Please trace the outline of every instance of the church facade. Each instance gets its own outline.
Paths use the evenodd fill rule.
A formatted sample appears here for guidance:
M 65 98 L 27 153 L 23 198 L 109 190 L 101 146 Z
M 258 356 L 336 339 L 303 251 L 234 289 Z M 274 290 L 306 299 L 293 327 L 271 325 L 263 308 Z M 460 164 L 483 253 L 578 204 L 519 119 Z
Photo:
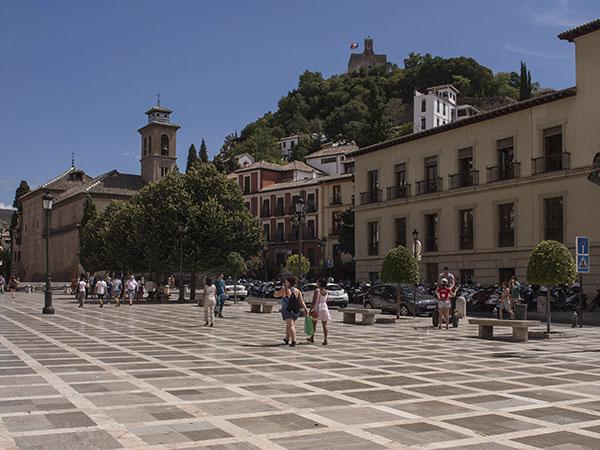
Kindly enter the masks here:
M 176 134 L 179 126 L 170 122 L 171 110 L 157 105 L 146 112 L 149 122 L 137 131 L 141 134 L 141 174 L 124 174 L 115 170 L 93 177 L 75 166 L 74 161 L 69 169 L 26 194 L 20 200 L 22 208 L 18 218 L 18 224 L 13 233 L 13 249 L 12 274 L 23 281 L 44 281 L 46 272 L 45 213 L 42 206 L 42 197 L 46 191 L 54 197 L 53 206 L 50 215 L 50 269 L 53 281 L 67 281 L 84 271 L 79 262 L 79 235 L 85 200 L 88 193 L 94 201 L 100 214 L 112 200 L 128 201 L 146 185 L 159 180 L 174 170 L 177 158 L 176 149 Z

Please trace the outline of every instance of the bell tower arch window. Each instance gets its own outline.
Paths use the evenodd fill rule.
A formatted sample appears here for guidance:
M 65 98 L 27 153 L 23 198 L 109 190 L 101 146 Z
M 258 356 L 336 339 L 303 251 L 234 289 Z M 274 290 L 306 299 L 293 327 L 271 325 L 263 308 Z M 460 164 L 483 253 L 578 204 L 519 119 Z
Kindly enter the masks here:
M 161 155 L 163 155 L 167 156 L 169 153 L 169 139 L 167 135 L 165 134 L 164 133 L 161 137 Z
M 148 153 L 151 154 L 152 154 L 152 137 L 150 134 L 148 137 Z
M 144 137 L 143 142 L 143 154 L 146 155 L 147 153 L 147 139 L 148 138 Z

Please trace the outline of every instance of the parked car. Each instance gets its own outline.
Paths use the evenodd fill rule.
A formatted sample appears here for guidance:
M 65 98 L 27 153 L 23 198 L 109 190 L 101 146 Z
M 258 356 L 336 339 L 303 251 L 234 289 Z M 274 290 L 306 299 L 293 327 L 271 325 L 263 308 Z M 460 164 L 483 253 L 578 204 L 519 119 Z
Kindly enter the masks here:
M 365 295 L 363 306 L 366 308 L 374 308 L 393 313 L 397 313 L 397 292 L 398 286 L 394 284 L 377 284 L 370 289 Z M 416 315 L 432 315 L 438 300 L 435 296 L 428 294 L 422 294 L 417 291 L 416 302 Z M 407 285 L 400 285 L 400 315 L 413 315 L 413 286 Z
M 231 299 L 235 299 L 236 293 L 238 299 L 243 301 L 248 295 L 247 288 L 243 284 L 239 283 L 235 284 L 233 280 L 226 280 L 225 283 L 227 290 L 227 294 Z
M 342 286 L 336 283 L 328 283 L 326 288 L 328 292 L 327 306 L 332 306 L 347 307 L 349 301 L 347 292 L 343 288 Z M 304 300 L 307 305 L 310 305 L 312 302 L 314 292 L 317 288 L 316 283 L 306 283 L 302 288 L 302 292 Z

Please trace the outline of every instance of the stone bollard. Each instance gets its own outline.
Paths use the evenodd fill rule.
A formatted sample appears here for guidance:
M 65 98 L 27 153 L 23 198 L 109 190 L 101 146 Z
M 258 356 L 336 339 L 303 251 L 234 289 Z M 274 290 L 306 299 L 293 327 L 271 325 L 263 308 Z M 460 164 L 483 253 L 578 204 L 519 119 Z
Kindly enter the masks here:
M 69 294 L 70 292 L 70 287 L 69 285 L 65 285 L 64 288 L 64 294 Z
M 465 297 L 461 296 L 459 296 L 456 300 L 456 306 L 459 316 L 459 318 L 463 318 L 466 317 L 466 301 Z
M 546 296 L 538 296 L 537 299 L 537 312 L 540 313 L 545 313 L 546 311 Z

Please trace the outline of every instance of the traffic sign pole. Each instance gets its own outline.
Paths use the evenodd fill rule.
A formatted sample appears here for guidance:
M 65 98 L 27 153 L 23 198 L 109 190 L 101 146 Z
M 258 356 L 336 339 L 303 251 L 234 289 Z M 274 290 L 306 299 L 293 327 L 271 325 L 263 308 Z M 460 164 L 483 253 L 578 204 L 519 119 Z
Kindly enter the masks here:
M 579 274 L 580 293 L 579 291 L 579 323 L 580 329 L 583 325 L 583 273 L 590 273 L 589 238 L 590 237 L 577 236 L 576 239 L 576 254 L 575 258 L 577 271 Z

